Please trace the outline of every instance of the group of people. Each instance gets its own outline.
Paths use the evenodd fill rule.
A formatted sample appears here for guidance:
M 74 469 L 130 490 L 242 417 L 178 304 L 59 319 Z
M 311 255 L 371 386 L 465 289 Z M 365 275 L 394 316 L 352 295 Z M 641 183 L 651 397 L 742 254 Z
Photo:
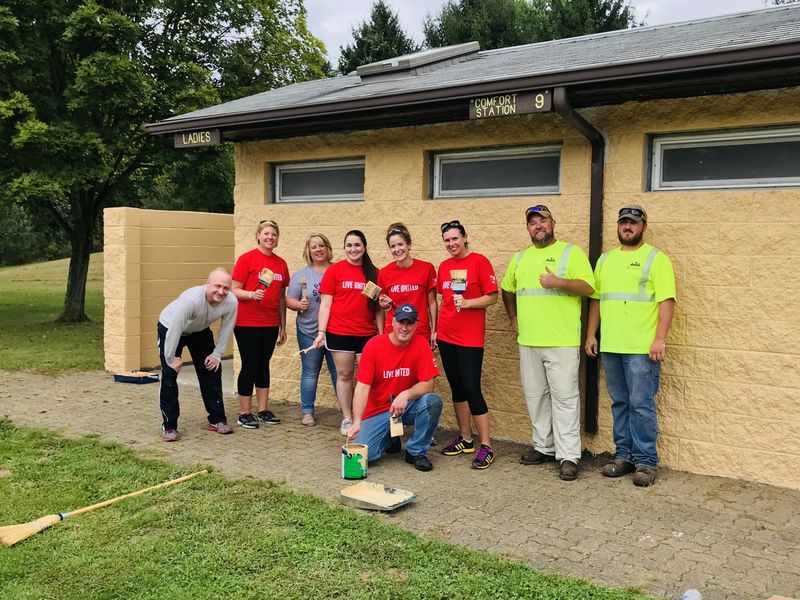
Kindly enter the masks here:
M 177 378 L 184 346 L 190 351 L 208 415 L 208 430 L 231 434 L 222 403 L 220 357 L 233 332 L 242 361 L 237 383 L 240 426 L 250 429 L 281 422 L 269 408 L 270 360 L 275 347 L 286 342 L 286 308 L 297 312 L 296 330 L 302 365 L 300 392 L 303 425 L 314 426 L 316 388 L 323 361 L 327 364 L 342 414 L 340 432 L 351 440 L 368 445 L 368 461 L 402 450 L 400 438 L 391 436 L 394 423 L 414 427 L 406 445 L 405 460 L 421 472 L 433 469 L 428 454 L 442 411 L 442 397 L 433 390 L 439 372 L 433 352 L 437 347 L 452 396 L 459 433 L 441 452 L 444 456 L 471 455 L 471 468 L 482 470 L 493 464 L 488 408 L 481 387 L 486 308 L 496 303 L 500 292 L 519 346 L 521 381 L 533 428 L 533 447 L 519 458 L 525 466 L 557 461 L 561 480 L 576 480 L 581 452 L 578 375 L 580 361 L 582 296 L 590 297 L 586 354 L 601 357 L 612 402 L 616 459 L 601 469 L 604 476 L 617 477 L 632 473 L 635 485 L 647 486 L 655 482 L 657 463 L 655 397 L 675 300 L 675 281 L 669 257 L 642 241 L 648 218 L 642 206 L 628 205 L 619 210 L 617 227 L 620 246 L 602 255 L 593 270 L 581 248 L 555 238 L 555 215 L 544 205 L 528 207 L 524 216 L 532 245 L 513 256 L 499 288 L 489 259 L 470 249 L 467 232 L 458 219 L 441 224 L 441 236 L 449 256 L 436 270 L 432 264 L 412 257 L 412 237 L 403 223 L 390 224 L 385 238 L 394 261 L 379 270 L 368 256 L 366 236 L 359 230 L 348 231 L 344 238 L 344 259 L 334 263 L 331 243 L 323 233 L 308 237 L 303 254 L 306 265 L 290 277 L 286 262 L 275 253 L 280 233 L 277 223 L 265 219 L 256 229 L 256 248 L 239 257 L 231 274 L 224 268 L 213 269 L 205 285 L 188 289 L 161 312 L 158 328 L 162 375 L 160 396 L 164 441 L 176 441 L 179 412 Z M 209 327 L 217 319 L 222 321 L 216 345 Z M 258 411 L 251 412 L 254 388 Z

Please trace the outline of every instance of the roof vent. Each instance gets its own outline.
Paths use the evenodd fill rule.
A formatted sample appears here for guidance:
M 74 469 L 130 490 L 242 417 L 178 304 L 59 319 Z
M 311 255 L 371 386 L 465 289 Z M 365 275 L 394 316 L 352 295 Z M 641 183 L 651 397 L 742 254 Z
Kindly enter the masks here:
M 467 60 L 477 53 L 480 49 L 480 44 L 476 41 L 438 48 L 433 48 L 360 66 L 356 70 L 357 75 L 362 78 L 369 78 L 389 73 L 394 74 L 402 73 L 413 74 L 419 69 L 441 63 L 453 64 Z

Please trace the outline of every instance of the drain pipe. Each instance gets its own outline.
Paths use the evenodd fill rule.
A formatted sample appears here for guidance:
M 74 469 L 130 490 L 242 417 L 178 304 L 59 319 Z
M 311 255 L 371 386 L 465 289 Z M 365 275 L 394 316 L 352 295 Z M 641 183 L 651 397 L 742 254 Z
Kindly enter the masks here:
M 566 121 L 581 133 L 591 144 L 590 226 L 589 245 L 589 258 L 591 265 L 595 266 L 602 250 L 603 196 L 605 140 L 601 132 L 585 119 L 570 105 L 566 88 L 558 87 L 553 90 L 553 100 L 554 110 Z M 585 397 L 584 431 L 591 434 L 598 433 L 599 389 L 599 363 L 597 358 L 586 357 Z

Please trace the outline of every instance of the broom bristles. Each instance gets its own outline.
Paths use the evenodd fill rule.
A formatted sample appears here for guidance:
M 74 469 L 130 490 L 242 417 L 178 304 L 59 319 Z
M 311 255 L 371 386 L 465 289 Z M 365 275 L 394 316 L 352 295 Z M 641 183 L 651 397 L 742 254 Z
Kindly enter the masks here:
M 6 547 L 10 547 L 19 542 L 53 525 L 61 520 L 59 516 L 54 514 L 43 517 L 27 523 L 0 527 L 0 544 Z

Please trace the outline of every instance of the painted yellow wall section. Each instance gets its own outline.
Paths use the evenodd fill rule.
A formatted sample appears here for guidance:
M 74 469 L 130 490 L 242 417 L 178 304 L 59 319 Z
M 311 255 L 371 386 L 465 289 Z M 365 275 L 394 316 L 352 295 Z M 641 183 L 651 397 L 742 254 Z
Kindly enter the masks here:
M 800 488 L 800 371 L 797 367 L 800 305 L 800 189 L 645 192 L 647 134 L 800 123 L 800 89 L 791 89 L 725 96 L 626 104 L 581 111 L 585 117 L 607 135 L 604 250 L 616 245 L 615 219 L 617 208 L 631 201 L 643 204 L 651 217 L 646 239 L 670 255 L 675 265 L 679 299 L 658 401 L 661 433 L 659 447 L 663 466 Z M 235 244 L 236 256 L 253 247 L 256 222 L 267 217 L 281 224 L 280 254 L 294 271 L 302 265 L 302 246 L 307 234 L 318 230 L 330 236 L 339 260 L 345 230 L 358 227 L 366 233 L 372 258 L 381 267 L 390 260 L 384 240 L 385 226 L 398 219 L 411 228 L 414 256 L 437 264 L 447 256 L 441 242 L 439 223 L 458 217 L 466 226 L 474 250 L 488 256 L 500 278 L 513 254 L 530 243 L 524 225 L 524 208 L 534 203 L 546 203 L 555 214 L 557 237 L 588 248 L 590 148 L 587 142 L 554 113 L 510 118 L 236 144 Z M 427 158 L 430 151 L 553 142 L 563 143 L 562 192 L 556 196 L 438 200 L 428 199 Z M 364 202 L 274 205 L 268 203 L 269 167 L 272 162 L 364 156 L 367 162 Z M 494 436 L 528 442 L 532 436 L 519 382 L 517 348 L 500 301 L 489 310 L 483 382 Z M 272 364 L 274 398 L 299 403 L 299 360 L 292 356 L 297 348 L 291 314 L 288 344 L 277 352 Z M 594 452 L 612 451 L 610 401 L 601 381 L 600 434 L 584 437 L 584 445 Z M 448 399 L 449 390 L 443 375 L 436 387 Z M 322 401 L 333 406 L 333 397 L 327 385 Z M 452 410 L 447 408 L 444 423 L 453 425 Z
M 161 310 L 187 288 L 203 284 L 212 268 L 222 266 L 231 269 L 233 265 L 233 215 L 190 212 L 145 210 L 132 208 L 109 208 L 104 210 L 104 270 L 105 324 L 104 331 L 105 367 L 107 371 L 118 372 L 158 366 L 159 362 L 156 340 L 156 324 Z M 232 343 L 227 352 L 232 354 Z M 184 359 L 189 359 L 187 350 Z

